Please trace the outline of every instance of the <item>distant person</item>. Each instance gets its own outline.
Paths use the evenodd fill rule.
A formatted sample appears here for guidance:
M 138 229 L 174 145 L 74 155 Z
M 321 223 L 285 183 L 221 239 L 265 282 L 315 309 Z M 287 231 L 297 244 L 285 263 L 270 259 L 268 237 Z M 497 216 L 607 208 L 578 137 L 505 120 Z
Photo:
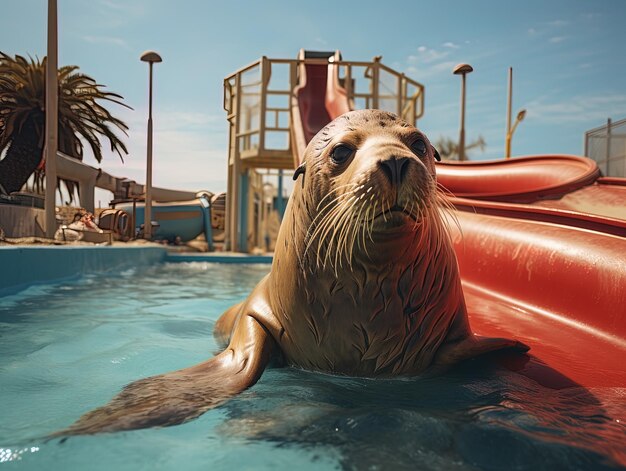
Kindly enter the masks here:
M 99 228 L 95 222 L 94 218 L 95 219 L 93 214 L 89 212 L 85 212 L 83 216 L 81 217 L 80 221 L 84 226 L 86 230 L 97 231 L 99 230 Z

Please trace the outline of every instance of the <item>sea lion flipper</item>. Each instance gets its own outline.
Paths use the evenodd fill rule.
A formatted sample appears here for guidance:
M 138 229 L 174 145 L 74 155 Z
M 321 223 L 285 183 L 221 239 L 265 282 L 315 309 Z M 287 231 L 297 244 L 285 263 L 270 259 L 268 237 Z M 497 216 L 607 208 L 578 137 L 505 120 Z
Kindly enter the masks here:
M 214 328 L 213 335 L 220 348 L 225 348 L 228 344 L 235 325 L 242 311 L 245 302 L 241 302 L 232 306 L 223 313 L 217 321 Z
M 275 344 L 273 339 L 253 316 L 244 315 L 238 322 L 228 346 L 222 353 L 206 361 L 191 367 L 135 381 L 127 386 L 107 404 L 83 415 L 77 422 L 68 428 L 52 435 L 53 437 L 137 429 L 158 426 L 176 425 L 198 417 L 206 411 L 221 404 L 233 396 L 256 383 L 268 363 Z
M 445 344 L 439 349 L 432 365 L 427 372 L 433 374 L 439 373 L 448 369 L 455 364 L 468 359 L 500 350 L 510 350 L 522 353 L 527 352 L 531 347 L 515 339 L 487 337 L 471 334 L 461 341 Z

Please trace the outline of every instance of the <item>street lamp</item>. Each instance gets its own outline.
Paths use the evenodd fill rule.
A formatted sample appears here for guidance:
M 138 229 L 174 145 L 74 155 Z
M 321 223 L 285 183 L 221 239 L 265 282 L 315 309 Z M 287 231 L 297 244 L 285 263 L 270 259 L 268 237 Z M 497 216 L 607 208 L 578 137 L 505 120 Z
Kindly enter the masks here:
M 523 109 L 518 112 L 515 123 L 513 125 L 507 133 L 506 138 L 506 159 L 509 159 L 511 155 L 511 143 L 513 135 L 517 126 L 524 118 L 526 113 L 526 109 Z
M 144 238 L 150 240 L 152 236 L 152 218 L 151 214 L 152 198 L 152 142 L 153 134 L 152 111 L 152 91 L 153 63 L 163 62 L 159 54 L 153 51 L 146 51 L 141 56 L 140 60 L 149 63 L 149 114 L 148 121 L 147 144 L 147 171 L 145 193 L 144 218 Z
M 465 131 L 464 127 L 465 117 L 465 101 L 466 79 L 466 74 L 470 73 L 474 70 L 471 65 L 462 63 L 454 67 L 453 74 L 462 76 L 461 97 L 461 111 L 460 126 L 459 149 L 459 160 L 462 161 L 466 160 L 465 155 Z

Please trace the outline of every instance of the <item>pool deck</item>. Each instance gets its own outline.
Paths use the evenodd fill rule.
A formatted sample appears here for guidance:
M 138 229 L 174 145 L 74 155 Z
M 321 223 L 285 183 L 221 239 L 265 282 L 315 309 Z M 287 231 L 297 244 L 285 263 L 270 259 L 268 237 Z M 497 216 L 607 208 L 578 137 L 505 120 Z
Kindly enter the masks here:
M 183 252 L 159 244 L 125 245 L 110 246 L 37 245 L 0 246 L 0 297 L 16 293 L 33 285 L 77 279 L 86 274 L 91 274 L 118 271 L 165 262 L 193 262 L 243 264 L 272 263 L 272 254 L 252 255 L 233 253 L 205 253 Z

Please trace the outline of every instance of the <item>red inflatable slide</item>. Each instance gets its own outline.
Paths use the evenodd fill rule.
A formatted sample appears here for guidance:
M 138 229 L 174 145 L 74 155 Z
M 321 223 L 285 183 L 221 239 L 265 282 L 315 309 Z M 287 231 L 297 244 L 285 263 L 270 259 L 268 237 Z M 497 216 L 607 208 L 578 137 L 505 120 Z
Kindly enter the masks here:
M 626 388 L 626 179 L 602 178 L 595 162 L 585 157 L 562 155 L 545 155 L 486 162 L 443 162 L 437 165 L 438 181 L 455 207 L 450 219 L 473 331 L 482 335 L 517 337 L 532 347 L 527 358 L 513 361 L 508 366 L 542 384 L 557 389 L 572 386 Z M 301 129 L 294 129 L 300 150 L 329 121 L 350 109 L 346 94 L 339 84 L 335 62 L 341 59 L 338 53 L 318 53 L 319 64 L 302 66 L 300 86 L 296 90 L 293 103 L 294 123 L 301 123 Z

